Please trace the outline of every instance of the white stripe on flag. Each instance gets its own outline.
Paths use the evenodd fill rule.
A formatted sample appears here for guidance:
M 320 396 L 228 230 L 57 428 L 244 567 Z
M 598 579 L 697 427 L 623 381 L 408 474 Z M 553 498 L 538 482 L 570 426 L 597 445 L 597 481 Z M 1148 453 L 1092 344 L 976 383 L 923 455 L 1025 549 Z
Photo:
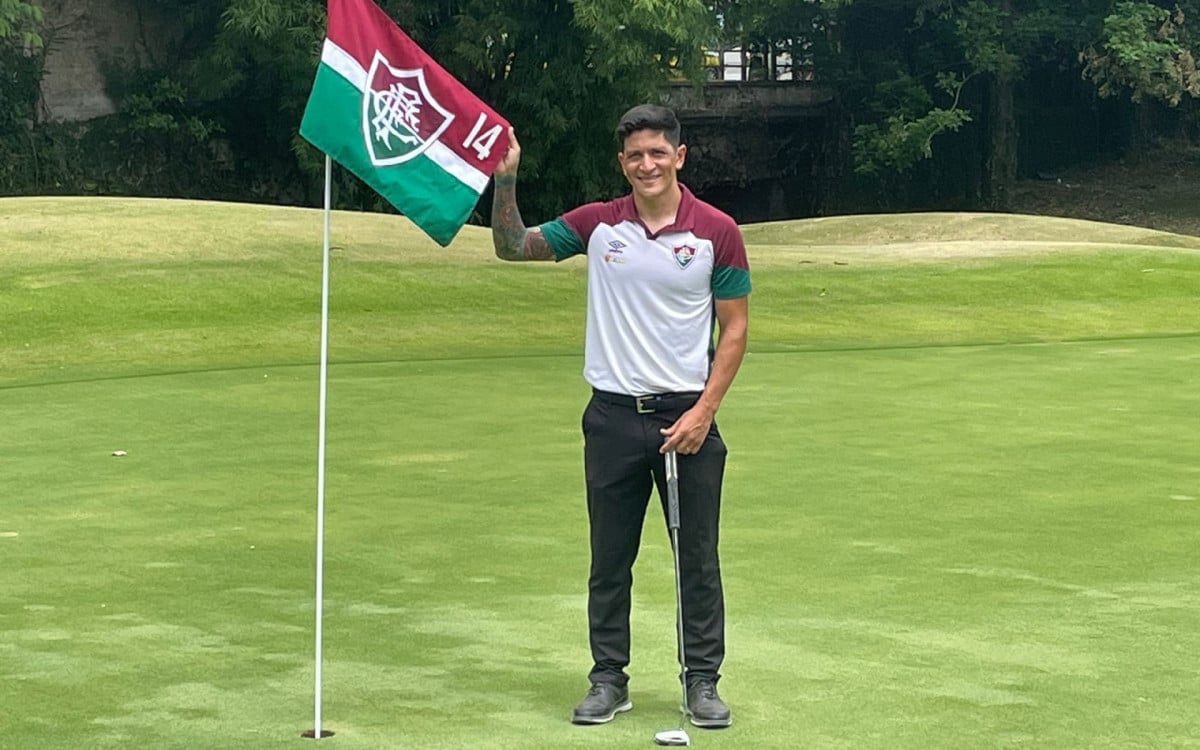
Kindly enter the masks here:
M 438 141 L 434 141 L 425 152 L 428 157 L 446 171 L 477 193 L 482 193 L 489 181 L 489 177 L 464 160 L 454 150 Z
M 322 63 L 326 64 L 361 92 L 365 90 L 367 85 L 367 72 L 351 55 L 331 40 L 326 39 L 323 46 L 322 55 Z
M 488 176 L 465 160 L 456 151 L 436 140 L 423 152 L 437 165 L 477 193 L 482 193 L 489 181 Z M 367 85 L 367 72 L 355 58 L 328 38 L 324 42 L 322 53 L 322 62 L 340 75 L 360 92 L 365 92 Z

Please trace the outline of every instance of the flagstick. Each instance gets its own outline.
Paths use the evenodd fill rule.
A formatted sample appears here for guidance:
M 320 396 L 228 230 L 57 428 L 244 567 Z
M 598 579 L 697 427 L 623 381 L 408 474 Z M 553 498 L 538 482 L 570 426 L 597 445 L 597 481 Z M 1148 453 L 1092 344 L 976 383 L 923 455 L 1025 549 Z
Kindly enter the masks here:
M 314 703 L 314 729 L 303 734 L 316 740 L 334 733 L 321 730 L 323 573 L 324 531 L 324 509 L 327 375 L 330 232 L 331 198 L 331 158 L 326 154 L 325 165 L 323 248 L 322 268 L 319 403 L 317 506 L 315 596 L 315 632 Z

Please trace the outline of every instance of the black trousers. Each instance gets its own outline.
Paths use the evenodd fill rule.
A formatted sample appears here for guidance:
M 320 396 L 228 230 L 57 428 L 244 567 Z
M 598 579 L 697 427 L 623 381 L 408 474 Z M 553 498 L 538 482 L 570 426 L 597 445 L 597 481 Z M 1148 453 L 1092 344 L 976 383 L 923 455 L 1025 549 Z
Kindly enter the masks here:
M 697 395 L 670 396 L 639 405 L 630 397 L 596 391 L 582 417 L 591 557 L 588 604 L 590 645 L 594 664 L 589 676 L 591 681 L 625 685 L 629 677 L 624 671 L 630 660 L 630 613 L 633 566 L 638 553 L 644 519 L 652 489 L 656 488 L 666 520 L 665 460 L 659 451 L 664 439 L 659 430 L 670 425 L 696 401 Z M 679 541 L 685 653 L 689 677 L 716 680 L 725 655 L 724 602 L 718 553 L 720 500 L 727 449 L 714 423 L 699 453 L 677 456 L 680 509 Z

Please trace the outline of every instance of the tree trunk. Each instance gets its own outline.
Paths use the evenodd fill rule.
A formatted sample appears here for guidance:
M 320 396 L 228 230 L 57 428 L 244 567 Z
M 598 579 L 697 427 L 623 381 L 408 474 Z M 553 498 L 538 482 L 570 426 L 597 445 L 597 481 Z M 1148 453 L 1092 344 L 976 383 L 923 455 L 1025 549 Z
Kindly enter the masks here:
M 1135 158 L 1150 150 L 1153 146 L 1158 129 L 1157 124 L 1157 108 L 1162 105 L 1149 98 L 1145 98 L 1141 101 L 1133 104 L 1132 122 L 1129 145 L 1129 151 Z
M 984 200 L 987 207 L 993 210 L 1007 210 L 1010 205 L 1010 194 L 1017 175 L 1018 148 L 1017 144 L 1018 134 L 1014 110 L 1013 80 L 1007 75 L 998 75 L 993 77 L 988 93 L 988 129 L 984 170 Z

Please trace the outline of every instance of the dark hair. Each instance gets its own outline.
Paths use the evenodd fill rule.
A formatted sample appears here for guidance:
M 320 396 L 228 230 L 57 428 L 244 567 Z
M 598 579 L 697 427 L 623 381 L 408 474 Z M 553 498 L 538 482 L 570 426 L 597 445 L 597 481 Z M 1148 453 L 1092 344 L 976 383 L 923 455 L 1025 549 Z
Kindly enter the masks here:
M 642 104 L 629 109 L 621 118 L 616 128 L 615 133 L 622 147 L 627 137 L 638 130 L 650 130 L 662 132 L 666 139 L 673 147 L 678 147 L 681 142 L 681 126 L 674 112 L 666 107 L 654 104 Z

